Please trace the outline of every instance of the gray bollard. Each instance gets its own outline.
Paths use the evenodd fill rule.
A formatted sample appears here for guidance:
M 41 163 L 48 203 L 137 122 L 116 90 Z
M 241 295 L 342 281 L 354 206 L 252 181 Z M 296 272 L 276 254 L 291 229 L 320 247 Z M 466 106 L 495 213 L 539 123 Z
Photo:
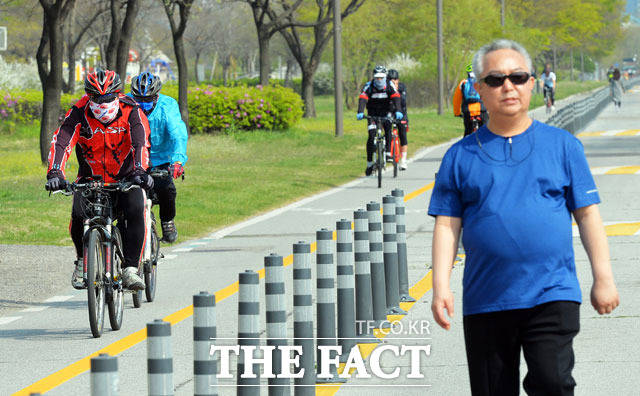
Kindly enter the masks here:
M 396 218 L 397 240 L 398 268 L 400 302 L 414 302 L 417 300 L 409 295 L 408 265 L 406 235 L 405 209 L 404 198 L 404 191 L 400 189 L 393 189 L 392 194 L 396 199 Z
M 295 378 L 295 383 L 294 392 L 295 396 L 315 396 L 315 374 L 314 369 L 315 359 L 314 340 L 313 317 L 313 298 L 312 281 L 311 254 L 310 244 L 301 241 L 293 245 L 293 249 L 294 309 L 294 345 L 302 347 L 302 353 L 299 357 L 299 364 L 295 371 L 296 375 L 304 368 L 304 375 L 300 378 Z
M 199 294 L 193 295 L 193 308 L 194 312 L 193 319 L 194 364 L 194 396 L 207 395 L 218 395 L 217 384 L 217 359 L 210 352 L 210 344 L 217 338 L 216 317 L 216 300 L 215 295 L 202 290 Z
M 397 250 L 396 209 L 396 198 L 390 195 L 383 196 L 383 226 L 384 266 L 385 270 L 387 313 L 391 315 L 407 315 L 406 311 L 400 308 L 399 303 L 398 259 Z
M 317 313 L 317 342 L 318 346 L 336 346 L 336 309 L 335 278 L 336 270 L 334 266 L 332 243 L 332 231 L 324 228 L 316 232 L 317 246 L 317 301 L 316 305 Z M 336 368 L 332 364 L 330 373 L 332 378 L 318 378 L 317 383 L 325 383 L 346 382 L 346 380 L 339 378 Z M 317 364 L 317 374 L 321 374 L 321 355 L 318 353 Z M 332 352 L 331 357 L 336 356 Z
M 346 362 L 352 348 L 356 346 L 355 311 L 355 296 L 354 262 L 351 227 L 351 222 L 346 219 L 341 219 L 336 224 L 337 241 L 336 245 L 337 257 L 337 285 L 338 333 L 338 344 L 342 346 L 342 353 L 340 357 L 340 362 Z
M 256 346 L 252 357 L 257 358 L 258 354 L 260 331 L 259 300 L 259 277 L 258 273 L 247 269 L 245 272 L 239 274 L 238 313 L 238 344 L 240 347 L 245 346 Z M 237 396 L 256 396 L 260 394 L 260 370 L 258 365 L 254 363 L 252 371 L 256 378 L 242 378 L 242 375 L 245 371 L 245 363 L 244 354 L 241 347 L 237 362 Z
M 174 395 L 172 348 L 171 339 L 171 324 L 160 319 L 157 319 L 147 324 L 147 361 L 148 383 L 148 395 L 157 396 L 163 396 Z
M 364 209 L 358 209 L 354 214 L 354 247 L 355 269 L 355 290 L 356 334 L 358 343 L 376 343 L 381 341 L 371 332 L 373 325 L 373 319 L 371 271 L 369 257 L 369 248 L 368 215 Z
M 272 366 L 273 374 L 277 376 L 281 374 L 282 358 L 282 353 L 277 346 L 284 346 L 288 345 L 287 338 L 287 329 L 284 272 L 283 260 L 282 256 L 272 253 L 271 255 L 264 258 L 265 272 L 265 294 L 266 316 L 266 327 L 267 345 L 275 346 L 276 348 L 272 353 Z M 287 378 L 268 378 L 268 394 L 271 396 L 286 396 L 290 395 L 290 380 Z
M 117 396 L 119 393 L 119 386 L 117 360 L 116 356 L 110 356 L 107 354 L 103 353 L 96 357 L 90 359 L 90 376 L 91 396 Z M 36 393 L 35 394 L 40 395 L 40 393 Z
M 377 328 L 390 328 L 391 326 L 387 319 L 387 308 L 385 286 L 385 276 L 383 250 L 382 218 L 380 212 L 380 203 L 371 201 L 367 206 L 370 266 L 372 286 L 373 326 Z

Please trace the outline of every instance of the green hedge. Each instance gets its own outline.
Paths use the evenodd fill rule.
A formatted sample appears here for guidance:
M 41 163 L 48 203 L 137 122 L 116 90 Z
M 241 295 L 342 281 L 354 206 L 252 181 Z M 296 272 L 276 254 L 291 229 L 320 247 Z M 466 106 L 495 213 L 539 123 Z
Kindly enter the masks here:
M 299 95 L 290 89 L 279 86 L 262 87 L 258 85 L 254 87 L 239 86 L 235 87 L 214 87 L 209 85 L 189 88 L 189 120 L 192 133 L 228 133 L 239 129 L 248 130 L 260 129 L 275 130 L 286 129 L 298 122 L 303 113 L 303 103 Z M 24 91 L 0 92 L 0 120 L 4 126 L 2 130 L 12 130 L 16 124 L 27 124 L 41 120 L 43 92 L 36 90 L 26 90 Z M 74 95 L 62 94 L 60 121 L 66 112 L 83 94 L 79 93 Z M 161 92 L 178 99 L 178 85 L 166 84 Z

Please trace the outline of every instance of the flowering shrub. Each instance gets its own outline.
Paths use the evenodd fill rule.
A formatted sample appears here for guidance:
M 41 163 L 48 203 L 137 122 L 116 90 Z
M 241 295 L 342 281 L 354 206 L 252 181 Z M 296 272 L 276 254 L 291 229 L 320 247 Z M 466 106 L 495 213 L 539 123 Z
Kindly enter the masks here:
M 32 57 L 27 64 L 15 62 L 7 63 L 0 55 L 0 91 L 8 90 L 27 89 L 40 89 L 41 85 L 37 68 L 37 63 Z
M 303 103 L 299 95 L 289 89 L 278 86 L 271 86 L 263 87 L 259 85 L 255 87 L 218 87 L 208 86 L 189 89 L 189 121 L 192 133 L 214 133 L 227 132 L 240 129 L 247 130 L 259 129 L 276 130 L 286 129 L 295 124 L 303 114 Z
M 10 127 L 16 124 L 27 124 L 41 120 L 43 95 L 41 90 L 22 90 L 20 91 L 0 91 L 0 120 Z M 74 95 L 66 94 L 61 94 L 60 120 L 66 112 L 82 95 L 82 92 Z

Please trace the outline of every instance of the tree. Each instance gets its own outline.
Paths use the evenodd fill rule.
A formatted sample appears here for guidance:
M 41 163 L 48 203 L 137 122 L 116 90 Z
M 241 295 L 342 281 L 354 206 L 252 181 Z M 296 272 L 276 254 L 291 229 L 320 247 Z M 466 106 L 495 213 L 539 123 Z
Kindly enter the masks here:
M 75 4 L 75 0 L 39 0 L 43 10 L 43 23 L 41 40 L 37 50 L 36 58 L 38 67 L 38 71 L 43 91 L 43 106 L 40 130 L 40 145 L 41 161 L 46 164 L 52 135 L 58 124 L 58 118 L 60 111 L 60 98 L 63 84 L 62 73 L 64 38 L 62 27 L 69 13 Z
M 322 53 L 333 36 L 333 29 L 330 29 L 334 12 L 332 0 L 317 0 L 315 4 L 317 8 L 312 11 L 316 16 L 316 20 L 312 22 L 306 22 L 300 19 L 295 19 L 296 15 L 292 12 L 287 18 L 288 26 L 279 31 L 286 41 L 302 72 L 302 98 L 305 104 L 305 111 L 303 116 L 307 118 L 316 116 L 314 100 L 313 81 L 314 75 L 320 63 Z M 360 8 L 365 0 L 350 0 L 347 5 L 341 13 L 341 20 L 352 14 Z M 302 38 L 300 28 L 313 28 L 313 38 L 310 43 Z M 272 20 L 278 16 L 275 12 L 270 9 L 266 11 Z M 289 9 L 289 5 L 283 0 L 282 6 L 286 13 Z M 307 48 L 311 44 L 311 51 Z
M 298 8 L 302 4 L 302 0 L 296 0 L 293 4 L 289 5 L 286 0 L 282 0 L 283 8 L 276 8 L 277 1 L 270 2 L 269 0 L 244 0 L 251 6 L 253 17 L 257 32 L 259 52 L 260 76 L 260 84 L 268 86 L 271 69 L 270 50 L 270 41 L 273 35 L 280 31 L 288 25 L 288 19 Z
M 126 4 L 126 9 L 125 16 L 121 24 L 121 6 L 119 0 L 111 0 L 110 4 L 111 18 L 111 32 L 108 45 L 107 44 L 106 58 L 107 68 L 111 70 L 115 70 L 122 78 L 126 78 L 126 68 L 129 58 L 129 54 L 131 39 L 135 25 L 136 18 L 139 8 L 140 0 L 126 0 L 122 5 Z
M 183 36 L 187 26 L 187 22 L 190 14 L 190 10 L 194 0 L 163 0 L 163 4 L 169 21 L 173 39 L 174 51 L 178 65 L 179 79 L 179 98 L 178 103 L 183 120 L 189 131 L 188 114 L 187 86 L 188 84 L 188 69 L 185 56 L 184 47 Z M 176 22 L 176 12 L 177 10 L 179 19 Z

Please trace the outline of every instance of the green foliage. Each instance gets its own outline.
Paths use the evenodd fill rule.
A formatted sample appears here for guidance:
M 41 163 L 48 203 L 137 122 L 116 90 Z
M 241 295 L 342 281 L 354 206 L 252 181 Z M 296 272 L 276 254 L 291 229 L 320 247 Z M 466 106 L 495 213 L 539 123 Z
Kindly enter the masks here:
M 11 91 L 0 91 L 0 120 L 3 121 L 3 126 L 0 131 L 11 132 L 17 124 L 29 124 L 40 121 L 42 114 L 43 93 L 39 90 L 13 90 Z M 59 119 L 63 117 L 66 112 L 83 94 L 77 94 L 73 95 L 67 94 L 62 94 L 60 102 L 61 106 Z
M 189 92 L 189 108 L 190 126 L 193 133 L 212 133 L 231 132 L 237 130 L 253 130 L 257 129 L 276 130 L 284 130 L 294 125 L 302 117 L 303 104 L 299 95 L 287 88 L 272 85 L 265 87 L 259 86 L 253 87 L 217 87 L 209 86 L 192 88 Z

